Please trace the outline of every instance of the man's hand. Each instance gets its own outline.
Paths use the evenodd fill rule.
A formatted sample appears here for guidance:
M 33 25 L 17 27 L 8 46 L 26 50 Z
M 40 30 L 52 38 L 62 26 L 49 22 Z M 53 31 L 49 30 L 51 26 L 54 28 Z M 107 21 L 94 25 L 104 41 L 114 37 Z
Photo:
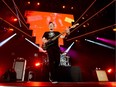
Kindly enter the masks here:
M 47 43 L 49 41 L 44 37 L 43 36 L 42 41 L 43 43 Z
M 69 35 L 70 33 L 70 29 L 66 29 L 65 31 L 67 32 L 65 33 Z

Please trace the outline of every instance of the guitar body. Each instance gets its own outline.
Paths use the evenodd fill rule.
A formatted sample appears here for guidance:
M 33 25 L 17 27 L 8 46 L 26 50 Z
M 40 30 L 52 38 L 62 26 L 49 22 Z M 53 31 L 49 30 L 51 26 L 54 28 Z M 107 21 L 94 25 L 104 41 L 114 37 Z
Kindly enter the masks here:
M 46 43 L 42 44 L 42 48 L 45 50 L 47 50 L 49 46 L 50 46 L 54 43 L 52 42 L 54 41 L 50 40 Z

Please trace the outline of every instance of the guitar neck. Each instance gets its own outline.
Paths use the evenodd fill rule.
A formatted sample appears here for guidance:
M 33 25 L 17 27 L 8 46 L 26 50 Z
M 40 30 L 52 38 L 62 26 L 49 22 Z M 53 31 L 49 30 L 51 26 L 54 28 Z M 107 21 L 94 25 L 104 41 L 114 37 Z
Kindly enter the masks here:
M 61 33 L 55 37 L 50 40 L 55 40 L 56 39 L 65 33 L 67 32 L 65 31 Z M 77 24 L 74 25 L 69 28 L 69 29 L 73 28 L 77 26 Z
M 55 37 L 51 39 L 54 40 L 61 36 L 63 33 L 60 34 Z

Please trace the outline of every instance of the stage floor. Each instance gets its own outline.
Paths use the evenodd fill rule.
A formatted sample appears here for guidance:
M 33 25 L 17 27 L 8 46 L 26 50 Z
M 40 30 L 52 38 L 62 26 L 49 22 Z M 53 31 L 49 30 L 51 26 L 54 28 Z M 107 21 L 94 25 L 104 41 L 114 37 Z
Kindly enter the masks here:
M 11 87 L 18 87 L 16 86 L 25 87 L 35 87 L 33 86 L 40 87 L 116 87 L 116 82 L 60 82 L 56 84 L 52 84 L 51 82 L 20 82 L 10 83 L 6 82 L 8 83 L 0 83 L 0 87 L 8 87 L 6 86 Z

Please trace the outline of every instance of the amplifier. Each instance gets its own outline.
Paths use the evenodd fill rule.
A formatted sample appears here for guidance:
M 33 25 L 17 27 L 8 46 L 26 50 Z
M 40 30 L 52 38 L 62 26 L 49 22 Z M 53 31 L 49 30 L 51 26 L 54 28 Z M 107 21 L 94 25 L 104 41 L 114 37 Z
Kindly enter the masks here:
M 15 69 L 16 73 L 16 77 L 17 81 L 24 81 L 25 75 L 26 64 L 26 60 L 23 58 L 16 58 L 18 59 L 14 59 L 13 68 Z

